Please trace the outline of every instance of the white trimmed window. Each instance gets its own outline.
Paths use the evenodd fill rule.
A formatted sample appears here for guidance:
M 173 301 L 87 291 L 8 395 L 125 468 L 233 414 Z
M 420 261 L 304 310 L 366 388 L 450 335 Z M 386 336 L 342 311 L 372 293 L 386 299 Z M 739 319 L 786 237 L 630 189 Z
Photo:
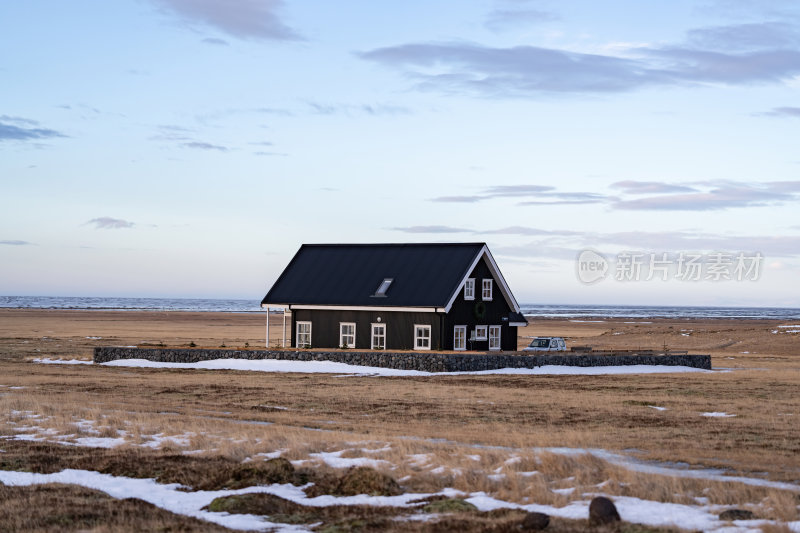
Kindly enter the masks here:
M 474 300 L 475 296 L 475 278 L 468 278 L 465 283 L 464 288 L 464 300 Z
M 431 325 L 414 325 L 414 350 L 431 350 Z
M 482 300 L 487 301 L 492 301 L 493 280 L 491 279 L 482 279 Z
M 371 334 L 371 349 L 385 350 L 386 346 L 386 327 L 385 323 L 372 323 Z
M 501 346 L 501 326 L 497 325 L 492 325 L 494 326 L 489 326 L 488 330 L 489 350 L 500 350 Z
M 312 323 L 307 321 L 298 321 L 296 324 L 296 348 L 307 348 L 311 347 L 311 337 Z
M 483 341 L 487 340 L 487 325 L 476 325 L 474 332 L 474 340 L 479 341 Z
M 454 327 L 454 331 L 453 346 L 454 350 L 466 350 L 466 335 L 467 325 L 458 325 Z
M 355 348 L 355 341 L 356 323 L 348 323 L 340 322 L 340 337 L 339 346 L 349 348 Z

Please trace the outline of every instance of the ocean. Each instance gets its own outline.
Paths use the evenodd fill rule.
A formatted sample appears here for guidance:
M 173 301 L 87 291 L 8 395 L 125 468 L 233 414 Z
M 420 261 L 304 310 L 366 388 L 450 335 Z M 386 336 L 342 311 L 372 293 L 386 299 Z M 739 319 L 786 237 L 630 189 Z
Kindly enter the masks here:
M 519 306 L 526 316 L 549 318 L 587 319 L 594 318 L 733 318 L 791 320 L 800 319 L 800 309 L 767 307 L 702 307 L 606 305 L 563 305 L 524 303 Z M 262 312 L 259 300 L 229 299 L 140 298 L 76 297 L 26 296 L 0 296 L 0 308 L 74 309 L 99 310 L 229 312 L 243 313 Z

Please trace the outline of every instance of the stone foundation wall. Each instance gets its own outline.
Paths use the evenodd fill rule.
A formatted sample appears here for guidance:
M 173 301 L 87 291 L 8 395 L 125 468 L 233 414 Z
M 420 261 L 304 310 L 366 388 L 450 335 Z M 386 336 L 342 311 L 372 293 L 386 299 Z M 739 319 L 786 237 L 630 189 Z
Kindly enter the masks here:
M 432 372 L 478 371 L 505 368 L 532 368 L 548 365 L 587 367 L 633 365 L 653 365 L 684 366 L 711 370 L 711 360 L 709 355 L 523 355 L 484 353 L 466 353 L 462 354 L 427 352 L 409 353 L 377 352 L 352 352 L 336 350 L 326 351 L 193 349 L 146 349 L 122 347 L 96 347 L 94 351 L 94 363 L 102 363 L 119 359 L 142 359 L 160 362 L 189 363 L 207 360 L 232 358 L 241 359 L 270 359 L 304 361 L 331 361 L 355 365 Z

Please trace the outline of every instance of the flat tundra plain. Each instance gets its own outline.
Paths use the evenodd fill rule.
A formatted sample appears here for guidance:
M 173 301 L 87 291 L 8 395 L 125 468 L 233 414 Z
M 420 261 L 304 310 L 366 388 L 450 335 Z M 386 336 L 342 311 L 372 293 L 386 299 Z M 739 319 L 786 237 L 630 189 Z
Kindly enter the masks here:
M 110 311 L 0 310 L 0 531 L 76 531 L 159 530 L 176 531 L 519 531 L 528 512 L 539 511 L 551 516 L 547 531 L 800 531 L 800 322 L 767 320 L 539 319 L 520 331 L 519 347 L 534 335 L 561 335 L 572 345 L 590 345 L 598 349 L 668 348 L 712 355 L 713 372 L 614 375 L 459 375 L 386 377 L 361 375 L 122 367 L 88 364 L 95 345 L 264 347 L 264 314 Z M 615 525 L 593 525 L 588 522 L 588 502 L 599 494 L 613 499 L 623 520 Z M 280 317 L 272 316 L 270 345 L 281 341 Z M 731 519 L 719 515 L 732 508 L 751 512 Z

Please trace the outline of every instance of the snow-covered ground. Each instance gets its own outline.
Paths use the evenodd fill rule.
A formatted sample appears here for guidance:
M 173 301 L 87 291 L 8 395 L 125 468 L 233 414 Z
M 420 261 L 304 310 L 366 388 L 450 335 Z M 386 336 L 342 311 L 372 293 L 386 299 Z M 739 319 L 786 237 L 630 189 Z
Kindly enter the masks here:
M 596 375 L 629 374 L 678 373 L 688 372 L 705 373 L 713 371 L 681 366 L 646 365 L 586 367 L 551 365 L 529 369 L 511 368 L 471 372 L 456 372 L 438 373 L 352 365 L 328 361 L 294 361 L 267 359 L 259 360 L 231 359 L 220 359 L 190 363 L 177 363 L 155 362 L 142 359 L 121 359 L 101 364 L 102 366 L 121 367 L 195 369 L 216 370 L 231 370 L 286 373 L 329 373 L 341 375 L 374 376 L 431 376 L 454 375 L 485 375 L 492 374 L 515 375 Z M 43 364 L 93 364 L 89 361 L 40 358 L 32 361 Z
M 305 506 L 320 507 L 335 505 L 358 505 L 412 507 L 411 501 L 432 496 L 433 494 L 408 493 L 397 496 L 374 496 L 362 495 L 343 497 L 326 495 L 309 498 L 300 487 L 286 484 L 275 484 L 267 486 L 255 486 L 237 490 L 205 491 L 184 491 L 179 484 L 160 484 L 152 479 L 137 479 L 83 470 L 65 470 L 52 474 L 40 474 L 24 472 L 0 471 L 0 482 L 10 486 L 24 486 L 54 483 L 77 485 L 101 491 L 115 498 L 138 498 L 174 513 L 194 517 L 234 529 L 245 530 L 275 530 L 283 533 L 309 531 L 306 527 L 274 523 L 256 515 L 241 515 L 203 511 L 202 508 L 218 497 L 249 493 L 269 493 Z M 715 531 L 758 531 L 758 527 L 770 522 L 764 520 L 746 520 L 727 522 L 718 519 L 719 507 L 706 505 L 694 506 L 650 501 L 632 497 L 611 496 L 623 520 L 654 526 L 672 526 L 692 530 Z M 464 493 L 450 488 L 434 494 L 452 497 L 461 497 L 482 511 L 504 508 L 514 508 L 545 513 L 564 518 L 579 519 L 588 517 L 589 500 L 597 494 L 587 494 L 563 507 L 535 504 L 522 505 L 496 499 L 482 492 Z M 800 521 L 786 524 L 791 530 L 800 532 Z

